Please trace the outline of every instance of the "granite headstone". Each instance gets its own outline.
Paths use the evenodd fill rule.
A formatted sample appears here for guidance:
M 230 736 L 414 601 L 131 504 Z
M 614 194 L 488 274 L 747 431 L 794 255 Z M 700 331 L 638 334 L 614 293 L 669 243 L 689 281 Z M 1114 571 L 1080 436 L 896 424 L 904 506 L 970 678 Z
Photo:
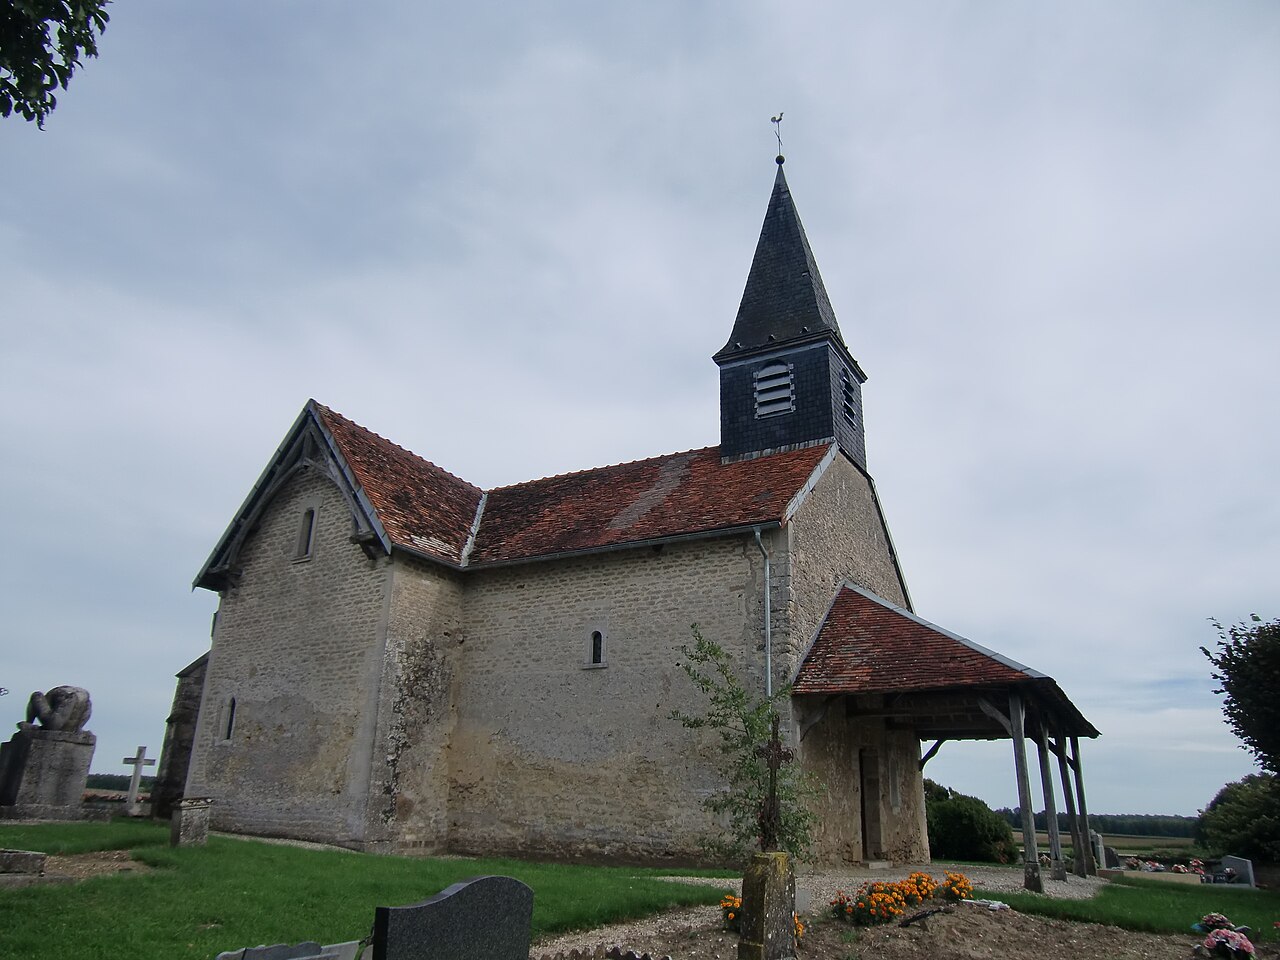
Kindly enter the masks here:
M 1233 882 L 1251 887 L 1255 887 L 1255 881 L 1252 860 L 1229 855 L 1221 857 L 1221 867 L 1223 871 L 1233 870 L 1235 877 Z
M 418 904 L 398 907 L 376 907 L 373 943 L 373 960 L 528 960 L 534 891 L 520 881 L 504 876 L 484 876 L 463 881 Z

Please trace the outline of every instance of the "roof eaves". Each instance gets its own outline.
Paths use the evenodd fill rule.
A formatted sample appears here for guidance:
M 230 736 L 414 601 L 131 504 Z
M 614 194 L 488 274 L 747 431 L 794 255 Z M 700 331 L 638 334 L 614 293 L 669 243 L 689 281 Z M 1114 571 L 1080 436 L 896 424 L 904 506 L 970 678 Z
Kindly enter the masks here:
M 224 531 L 192 583 L 193 590 L 205 585 L 204 581 L 215 571 L 215 562 L 231 542 L 238 527 L 256 499 L 269 485 L 271 479 L 275 474 L 278 463 L 293 444 L 306 419 L 311 413 L 311 406 L 314 400 L 309 400 L 298 415 L 283 439 L 274 452 L 247 495 L 236 511 L 231 522 Z M 209 589 L 216 589 L 209 583 Z
M 390 553 L 393 541 L 383 525 L 377 511 L 357 477 L 339 442 L 315 408 L 317 402 L 310 399 L 306 409 L 312 412 L 315 420 L 353 495 L 359 503 L 385 552 Z

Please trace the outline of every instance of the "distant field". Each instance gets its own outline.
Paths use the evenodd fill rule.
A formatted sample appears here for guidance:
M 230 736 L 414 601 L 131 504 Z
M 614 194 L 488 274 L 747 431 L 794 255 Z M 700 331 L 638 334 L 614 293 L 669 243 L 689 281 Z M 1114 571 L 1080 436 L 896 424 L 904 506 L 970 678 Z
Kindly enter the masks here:
M 1149 854 L 1154 851 L 1186 851 L 1189 857 L 1196 852 L 1194 839 L 1186 837 L 1146 836 L 1102 833 L 1104 843 L 1123 855 Z M 1041 830 L 1037 835 L 1037 845 L 1048 848 L 1048 834 Z M 1064 833 L 1062 837 L 1064 848 L 1071 847 L 1069 833 Z

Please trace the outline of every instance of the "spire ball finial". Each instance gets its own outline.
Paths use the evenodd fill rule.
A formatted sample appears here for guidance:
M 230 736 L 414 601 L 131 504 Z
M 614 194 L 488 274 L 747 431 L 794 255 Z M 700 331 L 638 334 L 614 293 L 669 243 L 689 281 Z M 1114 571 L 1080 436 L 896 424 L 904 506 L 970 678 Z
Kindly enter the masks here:
M 775 159 L 775 161 L 779 166 L 783 165 L 785 161 L 785 157 L 780 153 Z

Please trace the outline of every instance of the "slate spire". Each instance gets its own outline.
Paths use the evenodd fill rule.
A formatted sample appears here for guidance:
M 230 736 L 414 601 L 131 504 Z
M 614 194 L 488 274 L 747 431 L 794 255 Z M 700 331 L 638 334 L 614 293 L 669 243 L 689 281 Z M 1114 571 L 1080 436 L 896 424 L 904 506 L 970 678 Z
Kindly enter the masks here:
M 721 372 L 721 459 L 727 462 L 778 451 L 834 441 L 853 462 L 865 469 L 865 437 L 862 415 L 861 385 L 867 378 L 846 347 L 782 169 L 783 157 L 777 157 L 778 168 L 764 222 L 730 338 L 713 358 Z
M 792 198 L 779 156 L 776 178 L 753 260 L 732 332 L 727 343 L 714 357 L 717 362 L 763 350 L 785 341 L 800 341 L 832 336 L 843 345 L 843 339 L 814 257 Z

